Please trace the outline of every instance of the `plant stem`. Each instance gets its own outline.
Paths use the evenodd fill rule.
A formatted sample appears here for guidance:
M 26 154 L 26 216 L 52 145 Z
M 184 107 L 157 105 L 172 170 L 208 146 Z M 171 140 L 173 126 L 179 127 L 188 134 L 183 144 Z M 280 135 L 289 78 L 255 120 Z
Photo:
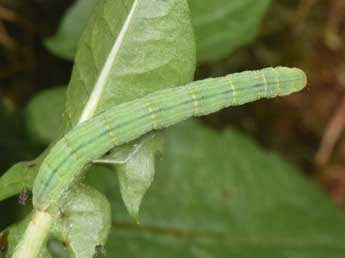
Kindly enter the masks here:
M 49 213 L 36 211 L 33 216 L 25 232 L 23 237 L 16 247 L 12 258 L 36 258 L 39 256 L 41 249 L 43 245 L 46 241 L 48 236 L 49 229 L 52 221 L 52 217 Z

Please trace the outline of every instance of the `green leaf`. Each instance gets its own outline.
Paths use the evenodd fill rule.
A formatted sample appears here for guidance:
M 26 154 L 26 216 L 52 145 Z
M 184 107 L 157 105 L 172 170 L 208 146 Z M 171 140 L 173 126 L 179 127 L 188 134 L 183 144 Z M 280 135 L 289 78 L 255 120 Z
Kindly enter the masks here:
M 19 162 L 14 165 L 3 174 L 0 178 L 0 201 L 4 200 L 19 193 L 23 190 L 31 190 L 34 181 L 38 171 L 40 165 L 47 152 L 43 152 L 39 157 L 32 161 Z
M 130 215 L 139 223 L 139 210 L 143 197 L 153 181 L 155 172 L 155 152 L 162 152 L 162 138 L 154 134 L 150 134 L 138 143 L 138 149 L 128 161 L 122 165 L 118 166 L 118 171 L 120 189 L 123 200 Z
M 190 7 L 192 11 L 192 21 L 195 32 L 197 44 L 198 62 L 203 62 L 216 61 L 230 55 L 233 51 L 242 46 L 249 43 L 256 36 L 263 17 L 272 0 L 235 0 L 231 1 L 227 0 L 189 0 Z
M 81 258 L 91 258 L 95 256 L 97 246 L 104 246 L 107 239 L 111 223 L 111 215 L 109 202 L 107 200 L 103 195 L 89 187 L 83 186 L 79 186 L 71 193 L 65 201 L 62 210 L 61 209 L 62 215 L 60 221 L 53 235 L 62 237 L 62 239 L 67 246 L 70 256 L 70 257 Z
M 107 164 L 111 166 L 101 166 L 97 165 L 92 167 L 87 173 L 87 177 L 86 182 L 97 189 L 104 189 L 104 185 L 100 178 L 107 176 L 107 181 L 114 182 L 114 173 L 109 173 L 110 169 L 116 170 L 118 176 L 121 195 L 128 212 L 133 219 L 139 224 L 139 210 L 143 197 L 153 182 L 155 171 L 155 154 L 163 153 L 163 144 L 161 135 L 156 133 L 150 133 L 142 138 L 136 143 L 134 149 L 132 143 L 126 144 L 120 148 L 116 148 L 108 155 L 104 156 L 101 160 L 97 160 L 95 164 Z M 115 186 L 107 191 L 114 191 Z M 113 165 L 114 163 L 118 165 L 114 169 Z
M 105 199 L 103 195 L 96 191 L 88 187 L 82 185 L 77 187 L 69 195 L 60 211 L 63 214 L 57 219 L 55 219 L 51 231 L 50 238 L 56 239 L 64 243 L 64 247 L 68 249 L 69 257 L 74 258 L 92 258 L 96 254 L 98 246 L 104 246 L 109 232 L 111 223 L 110 208 L 109 202 Z M 32 214 L 29 214 L 23 221 L 5 230 L 1 233 L 0 239 L 7 240 L 7 252 L 8 258 L 12 255 L 14 248 L 22 235 L 31 219 Z M 43 249 L 39 258 L 46 258 L 51 257 L 46 248 Z
M 278 257 L 293 258 L 322 258 L 326 257 L 339 258 L 343 257 L 345 249 L 345 219 L 343 214 L 313 185 L 306 181 L 297 170 L 275 154 L 264 151 L 251 140 L 234 130 L 226 130 L 221 133 L 202 127 L 199 123 L 187 122 L 169 130 L 166 143 L 165 154 L 161 162 L 154 182 L 143 203 L 140 226 L 131 223 L 119 201 L 121 197 L 108 190 L 116 187 L 105 177 L 103 183 L 104 190 L 111 200 L 113 212 L 113 229 L 106 248 L 107 256 L 112 257 L 132 258 L 141 257 L 201 257 L 274 258 Z
M 80 0 L 75 2 L 66 12 L 62 19 L 57 32 L 54 36 L 45 40 L 45 46 L 53 53 L 63 58 L 73 60 L 77 49 L 79 40 L 82 33 L 90 17 L 94 7 L 96 3 L 96 0 Z
M 34 138 L 45 144 L 49 144 L 56 139 L 60 132 L 62 119 L 62 115 L 64 108 L 64 102 L 66 90 L 65 87 L 58 87 L 46 90 L 39 93 L 31 99 L 26 109 L 26 118 L 28 130 Z

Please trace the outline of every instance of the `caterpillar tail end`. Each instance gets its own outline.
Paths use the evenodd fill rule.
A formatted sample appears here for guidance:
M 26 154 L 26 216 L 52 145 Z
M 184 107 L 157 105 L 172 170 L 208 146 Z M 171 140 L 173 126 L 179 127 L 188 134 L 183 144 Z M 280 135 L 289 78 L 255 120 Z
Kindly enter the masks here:
M 277 67 L 274 69 L 278 72 L 279 76 L 279 80 L 278 81 L 280 89 L 279 95 L 284 96 L 288 95 L 292 93 L 298 92 L 305 88 L 307 84 L 307 77 L 304 71 L 298 68 Z
M 307 85 L 307 77 L 304 71 L 298 68 L 290 68 L 294 70 L 294 72 L 298 78 L 296 81 L 296 85 L 295 83 L 294 87 L 296 91 L 296 92 L 300 91 L 306 87 Z

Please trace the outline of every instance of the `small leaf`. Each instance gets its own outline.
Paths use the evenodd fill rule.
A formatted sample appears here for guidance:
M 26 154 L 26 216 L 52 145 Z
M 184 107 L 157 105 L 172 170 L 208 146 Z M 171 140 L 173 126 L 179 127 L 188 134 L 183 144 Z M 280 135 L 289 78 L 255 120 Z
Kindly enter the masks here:
M 77 49 L 79 40 L 82 33 L 87 23 L 95 5 L 97 1 L 95 0 L 78 0 L 68 9 L 63 17 L 58 29 L 57 33 L 52 37 L 45 40 L 45 46 L 53 53 L 63 58 L 73 60 Z
M 62 115 L 64 108 L 64 102 L 66 90 L 65 87 L 57 87 L 52 89 L 46 90 L 39 93 L 31 99 L 29 104 L 26 110 L 26 117 L 28 130 L 34 138 L 39 139 L 43 144 L 48 144 L 57 138 L 60 132 L 62 119 Z
M 97 246 L 104 246 L 107 239 L 111 223 L 110 207 L 109 203 L 103 195 L 89 187 L 83 186 L 78 186 L 73 192 L 69 194 L 65 201 L 64 205 L 61 211 L 62 213 L 61 220 L 58 225 L 62 225 L 60 229 L 55 233 L 57 236 L 62 235 L 63 240 L 66 244 L 71 257 L 79 258 L 91 258 L 95 256 Z
M 216 61 L 230 55 L 233 51 L 242 46 L 249 43 L 256 36 L 263 17 L 272 0 L 239 0 L 235 1 L 223 0 L 189 0 L 190 7 L 192 12 L 192 20 L 197 42 L 197 48 L 198 62 L 203 62 Z
M 14 195 L 19 194 L 23 190 L 31 190 L 34 181 L 41 163 L 47 152 L 43 152 L 39 157 L 32 161 L 20 162 L 14 165 L 8 170 L 0 177 L 0 201 L 1 201 Z
M 139 223 L 139 210 L 143 197 L 153 181 L 155 172 L 155 153 L 162 151 L 162 139 L 156 135 L 151 134 L 143 139 L 139 142 L 139 148 L 125 164 L 118 166 L 118 174 L 121 194 L 129 214 Z
M 155 155 L 163 152 L 163 138 L 161 133 L 150 133 L 139 140 L 124 145 L 120 148 L 116 148 L 108 155 L 97 161 L 97 164 L 110 164 L 111 166 L 106 167 L 102 166 L 94 166 L 88 171 L 86 182 L 100 190 L 104 189 L 104 184 L 98 179 L 108 175 L 109 173 L 109 168 L 115 168 L 111 164 L 117 164 L 115 170 L 118 175 L 121 195 L 130 216 L 135 219 L 138 224 L 139 222 L 139 210 L 143 197 L 150 186 L 154 178 L 155 168 Z M 115 187 L 111 186 L 105 193 L 112 191 Z M 113 173 L 109 176 L 109 180 L 113 181 Z M 97 176 L 101 174 L 103 176 Z

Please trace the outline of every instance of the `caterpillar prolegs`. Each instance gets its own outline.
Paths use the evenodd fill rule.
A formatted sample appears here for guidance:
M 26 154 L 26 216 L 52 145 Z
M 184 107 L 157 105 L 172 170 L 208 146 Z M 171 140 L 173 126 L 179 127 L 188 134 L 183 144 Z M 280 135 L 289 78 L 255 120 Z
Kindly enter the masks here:
M 184 86 L 158 91 L 141 98 L 115 106 L 98 114 L 91 119 L 81 123 L 64 136 L 50 151 L 41 166 L 33 188 L 33 199 L 34 207 L 40 211 L 45 211 L 57 202 L 66 191 L 81 174 L 86 165 L 103 155 L 108 151 L 115 147 L 133 140 L 150 131 L 164 128 L 191 117 L 210 114 L 226 107 L 238 105 L 264 98 L 271 98 L 277 96 L 283 96 L 300 90 L 306 86 L 306 75 L 300 69 L 294 68 L 278 67 L 232 74 L 224 77 L 197 81 Z

